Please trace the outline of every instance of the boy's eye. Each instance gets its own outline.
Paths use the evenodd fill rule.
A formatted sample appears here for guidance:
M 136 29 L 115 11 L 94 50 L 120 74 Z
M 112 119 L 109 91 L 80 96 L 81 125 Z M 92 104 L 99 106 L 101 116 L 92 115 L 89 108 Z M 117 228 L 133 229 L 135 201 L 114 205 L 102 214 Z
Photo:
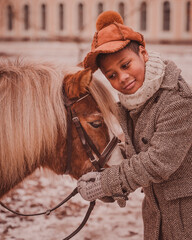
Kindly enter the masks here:
M 128 62 L 122 65 L 123 70 L 124 69 L 127 69 L 129 66 L 129 62 Z
M 114 73 L 110 75 L 109 74 L 108 79 L 112 79 L 111 80 L 115 78 L 115 74 Z

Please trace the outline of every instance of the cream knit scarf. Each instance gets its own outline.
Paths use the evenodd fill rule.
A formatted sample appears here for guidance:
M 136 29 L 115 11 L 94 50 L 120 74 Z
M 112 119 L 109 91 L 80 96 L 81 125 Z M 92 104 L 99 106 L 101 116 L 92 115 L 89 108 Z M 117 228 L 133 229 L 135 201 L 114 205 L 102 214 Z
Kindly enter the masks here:
M 145 69 L 145 77 L 143 85 L 133 94 L 125 94 L 119 93 L 119 99 L 121 103 L 126 109 L 131 110 L 135 109 L 143 105 L 147 100 L 153 96 L 156 91 L 160 88 L 165 72 L 165 65 L 159 54 L 155 52 L 150 52 L 148 61 L 146 62 Z

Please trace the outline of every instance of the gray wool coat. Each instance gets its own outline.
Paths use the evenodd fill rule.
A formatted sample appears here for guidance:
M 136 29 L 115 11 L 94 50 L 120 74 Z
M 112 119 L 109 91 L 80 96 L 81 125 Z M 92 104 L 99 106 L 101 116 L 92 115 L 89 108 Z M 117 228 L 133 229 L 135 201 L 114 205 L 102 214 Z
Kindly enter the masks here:
M 105 170 L 102 179 L 103 189 L 108 192 L 120 183 L 122 187 L 128 192 L 132 192 L 141 186 L 145 194 L 142 207 L 143 212 L 144 230 L 144 240 L 192 240 L 192 92 L 180 75 L 180 71 L 173 62 L 165 62 L 166 66 L 165 75 L 163 82 L 159 90 L 142 106 L 135 110 L 129 111 L 121 106 L 120 109 L 120 122 L 126 138 L 125 149 L 126 159 L 124 159 L 121 165 Z

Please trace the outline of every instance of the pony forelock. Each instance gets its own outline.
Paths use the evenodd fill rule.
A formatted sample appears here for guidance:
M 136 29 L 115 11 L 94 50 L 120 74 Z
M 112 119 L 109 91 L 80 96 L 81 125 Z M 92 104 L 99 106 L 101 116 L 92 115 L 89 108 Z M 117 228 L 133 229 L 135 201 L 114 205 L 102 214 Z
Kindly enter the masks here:
M 103 83 L 95 77 L 93 76 L 92 82 L 91 83 L 89 87 L 89 90 L 96 101 L 106 123 L 109 129 L 114 135 L 118 136 L 120 131 L 119 130 L 120 126 L 118 122 L 118 115 L 119 115 L 116 101 L 114 97 Z

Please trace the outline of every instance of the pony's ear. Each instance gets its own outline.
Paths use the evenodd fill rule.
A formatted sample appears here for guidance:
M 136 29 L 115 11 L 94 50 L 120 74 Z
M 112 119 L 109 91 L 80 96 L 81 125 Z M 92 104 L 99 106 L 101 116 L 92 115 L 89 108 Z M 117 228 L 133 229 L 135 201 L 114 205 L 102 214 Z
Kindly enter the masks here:
M 64 85 L 65 91 L 68 97 L 70 98 L 74 98 L 78 97 L 82 94 L 84 94 L 88 91 L 88 87 L 92 79 L 92 73 L 91 69 L 87 68 L 88 69 L 81 70 L 74 74 L 69 74 L 65 76 L 64 81 Z

